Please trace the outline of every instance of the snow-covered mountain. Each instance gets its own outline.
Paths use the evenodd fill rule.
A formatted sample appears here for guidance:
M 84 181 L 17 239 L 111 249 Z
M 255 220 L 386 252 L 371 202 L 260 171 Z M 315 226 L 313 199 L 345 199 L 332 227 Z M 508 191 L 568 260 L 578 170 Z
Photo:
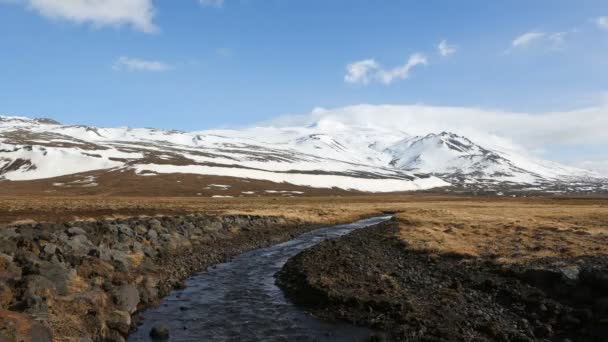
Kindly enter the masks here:
M 305 127 L 260 127 L 238 130 L 218 130 L 187 132 L 152 129 L 108 128 L 62 125 L 51 120 L 0 116 L 0 179 L 7 181 L 20 181 L 49 178 L 98 170 L 132 170 L 143 177 L 166 173 L 174 173 L 225 176 L 290 183 L 301 186 L 380 192 L 421 190 L 441 187 L 486 189 L 497 189 L 508 186 L 524 189 L 553 189 L 557 186 L 570 190 L 606 187 L 604 180 L 594 173 L 532 158 L 512 151 L 486 147 L 465 137 L 450 133 L 431 133 L 425 136 L 412 136 L 400 130 L 369 125 L 347 125 L 338 121 L 323 119 Z

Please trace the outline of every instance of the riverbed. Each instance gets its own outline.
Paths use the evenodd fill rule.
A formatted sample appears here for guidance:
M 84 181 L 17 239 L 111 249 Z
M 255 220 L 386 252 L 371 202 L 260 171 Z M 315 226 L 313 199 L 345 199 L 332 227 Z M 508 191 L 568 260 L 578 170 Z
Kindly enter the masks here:
M 274 276 L 290 258 L 324 240 L 339 237 L 361 228 L 372 226 L 390 219 L 390 215 L 357 221 L 350 224 L 322 228 L 302 235 L 292 240 L 269 247 L 242 254 L 225 263 L 217 265 L 188 279 L 185 289 L 175 291 L 163 300 L 159 306 L 145 312 L 143 324 L 129 337 L 129 341 L 152 341 L 149 335 L 152 328 L 159 323 L 165 324 L 170 330 L 170 341 L 258 341 L 262 340 L 281 341 L 366 341 L 375 333 L 371 330 L 342 323 L 321 321 L 308 314 L 301 308 L 290 302 L 276 285 Z

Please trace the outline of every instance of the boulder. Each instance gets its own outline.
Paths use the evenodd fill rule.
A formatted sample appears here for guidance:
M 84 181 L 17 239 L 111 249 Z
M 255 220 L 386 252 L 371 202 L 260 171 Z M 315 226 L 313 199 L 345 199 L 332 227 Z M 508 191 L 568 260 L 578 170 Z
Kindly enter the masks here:
M 91 243 L 85 235 L 73 235 L 69 240 L 65 242 L 66 249 L 67 249 L 66 254 L 70 254 L 70 256 L 82 257 L 88 255 L 89 251 L 95 246 Z
M 60 263 L 55 263 L 43 261 L 40 267 L 40 275 L 44 277 L 54 284 L 57 294 L 62 295 L 66 295 L 71 281 L 76 275 L 76 271 L 73 269 L 68 267 L 64 264 Z
M 206 225 L 203 227 L 203 231 L 212 233 L 217 232 L 223 229 L 223 225 L 221 222 L 215 221 L 211 221 L 213 222 L 210 222 Z
M 158 239 L 158 234 L 156 230 L 152 229 L 150 229 L 147 233 L 146 235 L 147 239 L 153 242 L 156 242 Z
M 0 229 L 0 239 L 14 239 L 20 236 L 20 235 L 17 230 L 17 228 L 2 228 L 4 229 Z
M 11 305 L 13 298 L 13 292 L 9 286 L 5 283 L 2 281 L 0 281 L 0 309 L 6 309 Z
M 120 332 L 114 330 L 110 330 L 110 331 L 107 336 L 106 335 L 103 341 L 106 342 L 125 342 L 125 338 L 122 336 Z
M 58 253 L 62 253 L 61 252 L 58 246 L 52 243 L 47 243 L 42 250 L 44 254 L 46 257 L 50 257 Z
M 148 230 L 146 227 L 140 224 L 134 227 L 134 230 L 138 235 L 143 236 L 146 234 L 147 234 Z
M 87 233 L 84 229 L 77 227 L 72 227 L 68 229 L 67 228 L 66 232 L 70 237 L 78 235 L 87 235 Z
M 170 330 L 168 326 L 164 323 L 156 323 L 152 328 L 150 332 L 150 337 L 155 340 L 164 340 L 168 339 L 170 334 Z
M 36 320 L 44 321 L 48 320 L 48 312 L 49 308 L 48 305 L 47 300 L 39 296 L 34 295 L 30 296 L 27 296 L 24 301 L 25 307 L 26 309 L 23 311 L 33 316 Z
M 115 302 L 120 309 L 120 310 L 125 311 L 132 314 L 137 310 L 138 305 L 140 302 L 140 295 L 138 290 L 135 286 L 130 284 L 126 284 L 121 286 L 114 291 L 114 298 Z
M 23 279 L 24 289 L 25 289 L 24 296 L 24 301 L 28 297 L 34 296 L 38 296 L 42 298 L 52 298 L 56 295 L 56 291 L 55 284 L 47 278 L 43 276 L 39 275 L 28 275 Z
M 7 255 L 0 253 L 0 281 L 5 280 L 3 281 L 10 280 L 17 280 L 21 279 L 22 272 L 21 268 L 17 266 L 13 260 L 13 258 Z
M 128 312 L 124 311 L 113 311 L 109 316 L 106 324 L 110 328 L 115 330 L 119 332 L 123 335 L 126 336 L 129 332 L 131 325 L 131 316 Z

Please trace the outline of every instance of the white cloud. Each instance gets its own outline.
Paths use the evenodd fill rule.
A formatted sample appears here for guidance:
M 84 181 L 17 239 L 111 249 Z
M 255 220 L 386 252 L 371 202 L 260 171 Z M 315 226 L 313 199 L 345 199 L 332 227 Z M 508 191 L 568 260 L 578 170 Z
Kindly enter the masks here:
M 218 8 L 223 7 L 224 4 L 224 0 L 199 0 L 200 4 L 206 7 L 213 7 Z
M 310 114 L 281 117 L 274 123 L 281 126 L 300 125 L 308 125 L 323 119 L 328 119 L 351 125 L 371 125 L 393 129 L 398 129 L 413 135 L 423 135 L 432 132 L 450 131 L 481 141 L 490 146 L 511 146 L 515 148 L 520 145 L 531 151 L 541 150 L 549 146 L 605 145 L 608 150 L 608 135 L 606 131 L 608 124 L 608 105 L 565 112 L 525 113 L 462 107 L 443 107 L 420 105 L 358 105 L 333 109 L 317 109 Z
M 421 54 L 417 53 L 410 56 L 408 60 L 404 65 L 396 67 L 392 69 L 385 69 L 377 62 L 373 59 L 368 59 L 355 62 L 346 66 L 346 74 L 344 78 L 345 82 L 356 84 L 367 84 L 373 81 L 377 81 L 387 85 L 389 85 L 396 80 L 408 78 L 411 70 L 418 65 L 427 65 L 428 63 L 427 58 Z
M 595 171 L 605 176 L 608 176 L 608 159 L 595 159 L 591 160 L 585 160 L 574 163 L 572 163 L 572 165 L 577 167 Z
M 551 43 L 553 48 L 558 49 L 562 49 L 565 45 L 565 37 L 567 33 L 565 32 L 557 32 L 548 36 L 548 38 Z
M 146 60 L 122 56 L 117 59 L 113 66 L 114 71 L 115 70 L 140 71 L 162 72 L 171 69 L 171 66 L 163 62 Z
M 153 20 L 155 10 L 153 5 L 152 0 L 12 0 L 8 3 L 16 3 L 26 5 L 29 9 L 34 11 L 47 18 L 65 20 L 78 23 L 89 23 L 95 26 L 113 26 L 130 25 L 136 29 L 143 32 L 149 33 L 157 31 L 157 27 L 154 25 Z
M 512 42 L 512 47 L 516 48 L 528 46 L 529 45 L 540 40 L 546 36 L 546 33 L 542 32 L 527 32 L 515 38 Z
M 344 78 L 345 81 L 349 83 L 357 83 L 366 84 L 370 82 L 373 78 L 375 73 L 379 70 L 380 66 L 374 59 L 366 59 L 349 64 L 346 68 L 347 72 Z
M 448 44 L 447 40 L 443 39 L 438 45 L 437 48 L 440 55 L 444 57 L 448 56 L 456 52 L 457 48 L 455 45 L 452 45 Z
M 608 16 L 603 16 L 595 19 L 595 22 L 598 28 L 606 30 L 608 30 Z

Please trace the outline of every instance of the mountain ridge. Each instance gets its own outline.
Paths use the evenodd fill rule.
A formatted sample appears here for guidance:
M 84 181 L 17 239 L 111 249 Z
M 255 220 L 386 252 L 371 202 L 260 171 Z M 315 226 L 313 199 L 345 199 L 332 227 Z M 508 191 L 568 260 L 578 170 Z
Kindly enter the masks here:
M 7 181 L 23 181 L 56 177 L 97 170 L 132 170 L 141 176 L 170 173 L 228 176 L 246 179 L 256 179 L 303 186 L 375 192 L 426 190 L 436 188 L 468 189 L 474 191 L 501 191 L 509 187 L 555 191 L 556 187 L 566 191 L 594 188 L 599 191 L 604 190 L 606 179 L 592 172 L 482 146 L 467 137 L 446 131 L 415 137 L 397 129 L 393 130 L 372 125 L 350 125 L 330 120 L 320 120 L 312 124 L 300 127 L 257 127 L 238 130 L 212 130 L 187 132 L 146 128 L 103 128 L 79 125 L 63 125 L 53 119 L 0 116 L 0 179 Z

